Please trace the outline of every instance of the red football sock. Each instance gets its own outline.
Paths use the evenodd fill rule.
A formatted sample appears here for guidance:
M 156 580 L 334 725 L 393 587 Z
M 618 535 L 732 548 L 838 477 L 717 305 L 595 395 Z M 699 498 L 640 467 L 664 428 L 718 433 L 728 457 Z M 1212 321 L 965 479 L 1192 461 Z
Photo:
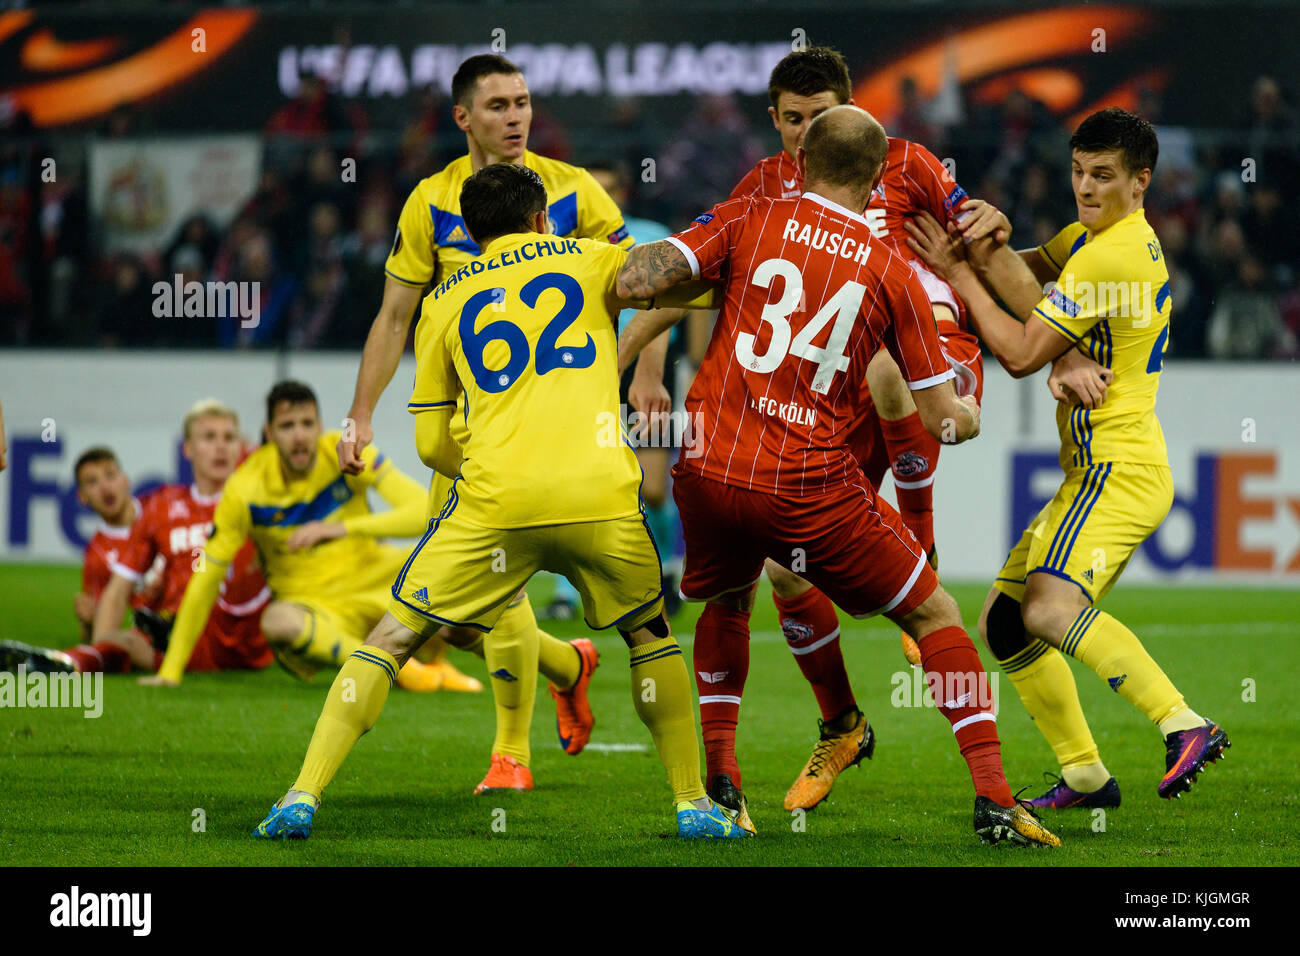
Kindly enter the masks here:
M 977 794 L 987 796 L 1002 806 L 1013 806 L 1014 802 L 1003 768 L 988 678 L 971 641 L 963 628 L 952 626 L 932 632 L 918 642 L 927 683 L 939 709 L 952 725 L 961 752 L 968 765 Z
M 100 640 L 91 645 L 80 645 L 65 651 L 74 661 L 79 672 L 93 672 L 124 673 L 129 672 L 131 665 L 129 654 L 124 647 L 113 642 Z
M 932 499 L 934 476 L 942 444 L 926 430 L 917 411 L 905 418 L 893 421 L 881 418 L 880 423 L 890 463 L 899 511 L 904 523 L 918 539 L 924 552 L 928 554 L 934 544 Z
M 811 587 L 797 597 L 785 599 L 774 593 L 773 597 L 778 610 L 783 633 L 801 671 L 812 687 L 824 720 L 831 721 L 850 708 L 857 708 L 844 663 L 839 640 L 839 623 L 834 605 L 817 587 Z
M 749 613 L 729 609 L 714 603 L 708 603 L 695 626 L 693 660 L 700 703 L 701 727 L 706 753 L 706 787 L 716 774 L 727 773 L 737 787 L 741 786 L 741 774 L 735 752 L 736 731 L 740 702 L 749 666 Z

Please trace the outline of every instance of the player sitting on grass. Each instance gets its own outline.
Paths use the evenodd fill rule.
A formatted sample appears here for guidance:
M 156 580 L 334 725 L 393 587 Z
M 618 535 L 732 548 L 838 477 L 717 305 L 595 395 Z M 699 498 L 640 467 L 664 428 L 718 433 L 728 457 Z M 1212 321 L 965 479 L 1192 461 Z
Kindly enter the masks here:
M 142 502 L 131 495 L 130 482 L 112 450 L 98 445 L 83 452 L 73 466 L 78 500 L 97 514 L 102 522 L 88 544 L 84 554 L 81 587 L 74 600 L 74 610 L 83 639 L 89 642 L 101 594 L 112 578 L 111 564 L 118 559 L 130 536 L 132 526 L 144 509 Z M 133 662 L 146 668 L 154 652 L 148 641 L 136 632 L 120 640 L 103 639 L 64 651 L 34 646 L 14 641 L 0 641 L 0 670 L 16 671 L 20 664 L 28 671 L 97 671 L 120 672 L 129 670 Z M 126 596 L 133 608 L 146 611 L 156 606 L 162 596 L 153 573 L 147 586 L 143 582 Z M 125 599 L 116 619 L 120 624 Z
M 1071 137 L 1072 181 L 1079 219 L 1043 246 L 1017 253 L 1006 244 L 1011 224 L 997 209 L 983 204 L 960 228 L 923 217 L 912 227 L 909 244 L 962 294 L 977 330 L 1002 365 L 1015 377 L 1028 376 L 1067 350 L 1081 350 L 1114 373 L 1104 404 L 1096 408 L 1064 404 L 1056 409 L 1063 483 L 1025 531 L 995 579 L 978 623 L 983 636 L 1062 765 L 1061 779 L 1031 804 L 1050 808 L 1119 806 L 1119 786 L 1103 764 L 1080 705 L 1065 653 L 1084 663 L 1156 725 L 1165 739 L 1166 771 L 1156 790 L 1161 798 L 1180 796 L 1230 744 L 1222 728 L 1195 712 L 1125 624 L 1095 606 L 1113 586 L 1139 545 L 1160 526 L 1172 503 L 1173 489 L 1165 443 L 1154 409 L 1172 311 L 1168 273 L 1159 242 L 1144 215 L 1143 201 L 1158 154 L 1157 134 L 1147 121 L 1116 107 L 1090 114 Z M 1013 310 L 1010 316 L 989 296 L 991 290 Z M 1045 297 L 1042 284 L 1055 280 L 1057 286 Z
M 226 481 L 210 534 L 181 600 L 164 662 L 156 676 L 143 682 L 177 687 L 207 623 L 228 567 L 236 560 L 249 536 L 256 546 L 273 599 L 261 613 L 261 629 L 280 663 L 295 676 L 309 680 L 319 666 L 336 666 L 361 643 L 362 637 L 381 615 L 387 593 L 384 581 L 402 565 L 403 551 L 375 540 L 382 536 L 415 537 L 424 525 L 425 491 L 372 448 L 367 451 L 365 471 L 355 477 L 342 475 L 332 450 L 340 435 L 322 432 L 316 395 L 308 386 L 288 380 L 273 387 L 267 397 L 266 444 L 250 455 Z M 461 690 L 469 680 L 440 658 L 427 665 L 413 661 L 398 680 L 405 689 L 423 691 L 441 690 L 453 676 Z M 389 510 L 372 514 L 365 495 L 371 487 L 393 507 Z
M 765 559 L 800 568 L 805 578 L 855 617 L 883 614 L 916 636 L 926 676 L 941 714 L 949 721 L 976 790 L 973 825 L 981 840 L 1056 845 L 1060 842 L 1013 798 L 1003 770 L 996 719 L 985 673 L 953 599 L 944 591 L 920 544 L 865 478 L 848 444 L 848 434 L 864 409 L 866 368 L 883 345 L 900 371 L 929 433 L 960 443 L 979 434 L 979 406 L 973 396 L 956 396 L 926 291 L 912 268 L 875 236 L 861 211 L 884 174 L 888 143 L 883 127 L 865 111 L 848 105 L 832 107 L 810 123 L 796 160 L 803 172 L 803 194 L 792 198 L 747 197 L 721 203 L 677 236 L 633 250 L 619 278 L 619 294 L 652 297 L 692 276 L 726 285 L 722 310 L 685 407 L 701 422 L 702 454 L 680 458 L 672 474 L 687 547 L 682 595 L 707 602 L 696 626 L 696 640 L 748 640 L 750 612 Z M 620 363 L 626 363 L 660 328 L 640 317 L 620 336 Z M 734 787 L 727 795 L 747 821 L 744 795 Z
M 327 696 L 298 779 L 254 832 L 260 837 L 309 837 L 321 794 L 359 738 L 375 724 L 401 663 L 445 623 L 490 632 L 508 602 L 539 569 L 563 574 L 577 585 L 589 627 L 616 627 L 629 647 L 633 705 L 657 745 L 673 794 L 680 837 L 744 837 L 732 814 L 708 799 L 699 775 L 698 739 L 686 666 L 663 612 L 659 559 L 638 500 L 640 474 L 634 454 L 616 427 L 618 408 L 614 321 L 626 302 L 614 296 L 615 278 L 627 255 L 623 249 L 597 240 L 558 238 L 550 234 L 545 187 L 537 173 L 523 166 L 497 163 L 468 177 L 459 197 L 467 228 L 483 254 L 437 286 L 425 300 L 416 340 L 417 372 L 410 406 L 416 413 L 417 445 L 422 461 L 453 480 L 450 495 L 394 581 L 388 612 L 343 667 Z M 467 436 L 462 446 L 450 435 L 451 418 L 463 414 Z

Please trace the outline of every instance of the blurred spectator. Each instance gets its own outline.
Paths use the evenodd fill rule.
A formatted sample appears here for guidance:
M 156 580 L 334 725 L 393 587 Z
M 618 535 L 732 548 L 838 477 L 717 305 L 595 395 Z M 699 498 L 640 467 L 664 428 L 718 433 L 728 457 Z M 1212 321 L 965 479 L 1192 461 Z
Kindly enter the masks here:
M 1247 155 L 1259 160 L 1257 174 L 1259 182 L 1267 182 L 1289 194 L 1295 189 L 1300 178 L 1300 157 L 1296 154 L 1300 146 L 1300 130 L 1294 109 L 1284 102 L 1282 89 L 1273 77 L 1262 76 L 1256 79 L 1252 90 L 1247 121 Z
M 754 133 L 746 117 L 732 96 L 711 94 L 699 97 L 696 108 L 683 127 L 672 137 L 657 164 L 654 194 L 666 201 L 668 226 L 680 226 L 727 197 L 735 186 L 764 155 L 763 145 Z
M 272 344 L 282 341 L 282 324 L 293 298 L 296 284 L 292 276 L 277 268 L 270 239 L 265 231 L 254 227 L 239 247 L 232 278 L 239 283 L 257 283 L 256 289 L 245 287 L 240 292 L 240 301 L 256 301 L 256 316 L 226 316 L 217 320 L 219 344 L 224 347 L 246 347 Z M 255 324 L 245 327 L 250 320 Z
M 1296 348 L 1295 338 L 1283 324 L 1276 295 L 1268 288 L 1266 267 L 1256 258 L 1248 254 L 1239 261 L 1236 281 L 1219 294 L 1209 325 L 1208 350 L 1211 357 L 1219 359 L 1258 359 L 1294 355 Z
M 166 269 L 173 273 L 183 271 L 174 260 L 181 249 L 187 249 L 187 262 L 193 263 L 197 256 L 196 271 L 200 273 L 200 278 L 205 277 L 215 261 L 219 240 L 214 227 L 209 218 L 203 214 L 196 214 L 185 220 L 178 229 L 176 237 L 164 252 L 162 258 Z
M 139 259 L 133 256 L 121 255 L 112 267 L 112 285 L 96 316 L 96 325 L 100 333 L 101 344 L 108 347 L 155 347 L 170 340 L 172 330 L 168 324 L 182 322 L 180 318 L 158 318 L 153 315 L 151 281 Z

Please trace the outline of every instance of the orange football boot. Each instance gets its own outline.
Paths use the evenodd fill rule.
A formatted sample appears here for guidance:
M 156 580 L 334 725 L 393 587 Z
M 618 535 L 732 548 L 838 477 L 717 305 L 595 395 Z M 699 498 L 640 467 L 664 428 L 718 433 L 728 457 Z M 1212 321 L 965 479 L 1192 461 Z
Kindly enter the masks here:
M 494 753 L 491 758 L 490 768 L 485 778 L 475 787 L 474 794 L 479 795 L 493 791 L 502 790 L 529 791 L 534 787 L 532 775 L 528 767 L 519 764 L 512 756 Z
M 580 754 L 589 741 L 595 721 L 587 695 L 588 686 L 599 661 L 598 654 L 593 642 L 586 638 L 580 638 L 569 642 L 578 653 L 581 660 L 580 673 L 573 687 L 567 690 L 561 690 L 552 682 L 548 688 L 556 704 L 557 730 L 561 745 L 566 753 L 573 755 Z

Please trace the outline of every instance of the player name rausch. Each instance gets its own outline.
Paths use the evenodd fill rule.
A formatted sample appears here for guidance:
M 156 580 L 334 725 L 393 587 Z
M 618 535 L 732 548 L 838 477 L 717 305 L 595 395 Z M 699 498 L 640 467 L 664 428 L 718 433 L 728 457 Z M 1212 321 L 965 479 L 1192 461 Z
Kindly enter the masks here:
M 783 239 L 802 244 L 812 249 L 822 251 L 848 259 L 852 259 L 859 264 L 865 263 L 870 252 L 869 245 L 843 233 L 833 232 L 799 222 L 791 217 L 786 222 L 782 235 Z
M 556 239 L 529 242 L 486 259 L 480 258 L 471 261 L 448 276 L 433 292 L 435 301 L 443 293 L 463 279 L 485 272 L 553 255 L 582 254 L 582 248 L 575 239 Z

